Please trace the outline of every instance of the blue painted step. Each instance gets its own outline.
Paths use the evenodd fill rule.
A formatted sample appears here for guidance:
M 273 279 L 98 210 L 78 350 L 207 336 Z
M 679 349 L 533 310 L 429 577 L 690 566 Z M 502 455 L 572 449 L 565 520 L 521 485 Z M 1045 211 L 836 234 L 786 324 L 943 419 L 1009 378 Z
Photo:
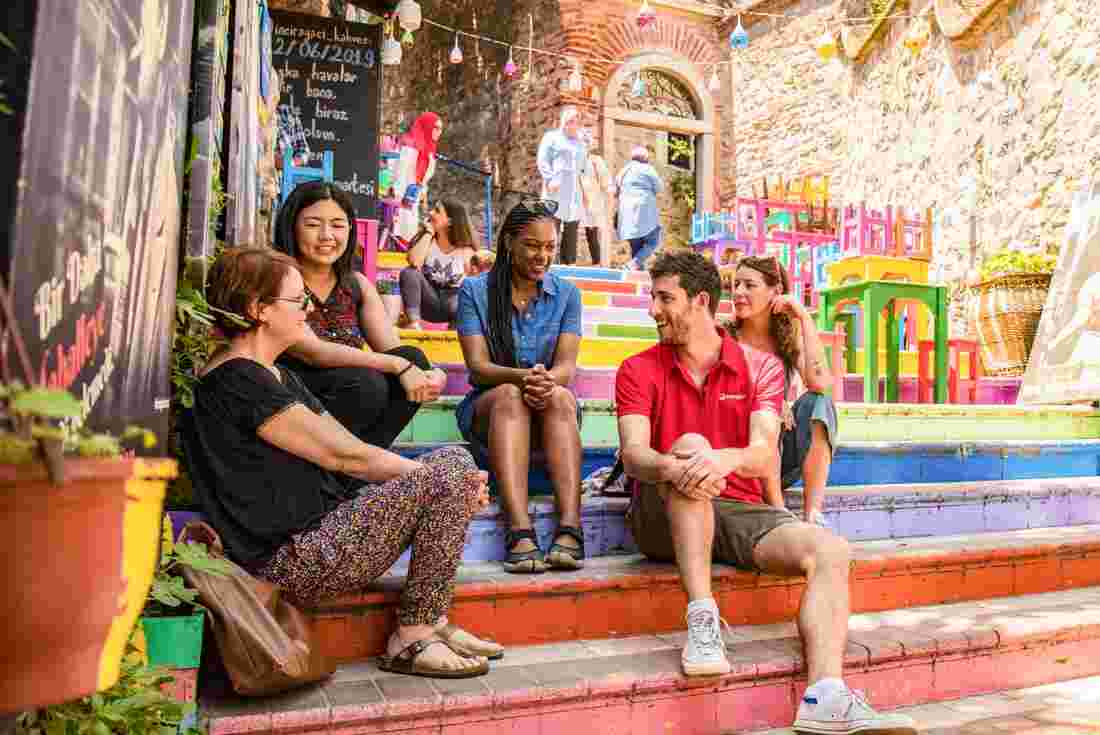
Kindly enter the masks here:
M 1100 475 L 1100 440 L 998 440 L 985 442 L 966 441 L 940 442 L 842 442 L 837 449 L 829 480 L 830 486 L 907 483 L 935 483 L 1091 476 Z M 586 477 L 597 469 L 612 464 L 618 447 L 599 446 L 584 448 L 582 477 Z M 534 465 L 531 470 L 530 487 L 533 494 L 551 493 L 552 487 L 544 467 Z M 431 444 L 398 444 L 394 448 L 405 456 L 414 457 L 439 445 Z

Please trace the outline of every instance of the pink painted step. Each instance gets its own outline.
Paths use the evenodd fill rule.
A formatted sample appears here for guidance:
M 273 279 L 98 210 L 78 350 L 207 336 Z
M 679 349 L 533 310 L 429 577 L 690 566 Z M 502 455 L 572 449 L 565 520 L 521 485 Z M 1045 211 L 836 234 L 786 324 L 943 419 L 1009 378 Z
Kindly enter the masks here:
M 455 735 L 493 735 L 579 732 L 606 735 L 707 735 L 790 725 L 806 683 L 800 642 L 793 624 L 732 627 L 726 635 L 733 672 L 723 677 L 687 679 L 679 672 L 683 632 L 612 640 L 581 640 L 549 645 L 510 648 L 487 676 L 454 682 L 385 674 L 371 662 L 343 666 L 329 682 L 277 697 L 249 700 L 207 694 L 200 707 L 211 735 L 284 732 L 405 733 Z M 851 617 L 844 676 L 852 687 L 864 690 L 875 707 L 885 710 L 1067 680 L 1100 674 L 1100 587 L 857 615 Z

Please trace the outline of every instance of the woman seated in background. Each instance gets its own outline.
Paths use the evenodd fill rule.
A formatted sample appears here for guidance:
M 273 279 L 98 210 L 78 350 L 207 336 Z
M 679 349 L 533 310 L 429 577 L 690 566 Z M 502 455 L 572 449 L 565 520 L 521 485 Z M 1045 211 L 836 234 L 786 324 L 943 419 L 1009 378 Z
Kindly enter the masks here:
M 355 211 L 349 195 L 326 182 L 311 182 L 298 185 L 279 211 L 275 231 L 275 248 L 297 259 L 308 294 L 317 308 L 309 312 L 303 338 L 290 346 L 282 362 L 296 372 L 308 388 L 337 420 L 363 441 L 376 446 L 389 447 L 413 417 L 421 403 L 437 399 L 447 379 L 443 371 L 435 370 L 419 347 L 401 344 L 374 285 L 364 275 L 352 271 L 355 237 Z
M 452 323 L 457 313 L 458 289 L 465 277 L 471 274 L 471 259 L 476 254 L 475 238 L 466 208 L 461 203 L 445 200 L 436 204 L 429 214 L 427 227 L 418 232 L 408 253 L 409 266 L 400 273 L 400 288 L 407 329 L 420 329 L 421 317 L 430 322 Z
M 457 331 L 473 389 L 461 402 L 455 414 L 463 436 L 481 451 L 487 450 L 489 465 L 497 481 L 510 526 L 506 541 L 508 556 L 504 566 L 508 572 L 535 573 L 552 568 L 577 569 L 583 566 L 585 556 L 580 514 L 581 448 L 579 430 L 579 404 L 568 387 L 574 378 L 582 331 L 580 292 L 575 285 L 549 272 L 557 247 L 554 201 L 538 201 L 518 203 L 505 218 L 498 240 L 496 261 L 490 273 L 466 279 L 460 288 Z M 560 515 L 560 524 L 545 557 L 540 550 L 528 510 L 530 454 L 533 448 L 543 448 Z
M 412 558 L 398 613 L 398 628 L 389 638 L 381 666 L 385 671 L 452 678 L 485 674 L 488 660 L 502 655 L 501 647 L 448 624 L 447 615 L 469 520 L 488 500 L 487 479 L 464 448 L 448 447 L 411 460 L 360 440 L 333 418 L 294 372 L 275 362 L 285 349 L 303 340 L 311 302 L 295 260 L 265 247 L 225 251 L 210 271 L 207 298 L 229 343 L 214 354 L 201 372 L 194 393 L 194 407 L 182 426 L 189 471 L 200 506 L 222 538 L 229 556 L 251 572 L 280 586 L 297 604 L 310 605 L 327 598 L 359 591 L 387 571 L 410 545 Z M 357 492 L 348 489 L 335 474 L 354 476 L 363 487 Z
M 765 479 L 765 500 L 778 507 L 785 507 L 782 491 L 802 479 L 804 521 L 828 527 L 823 514 L 825 490 L 836 445 L 837 417 L 834 403 L 825 393 L 832 380 L 816 324 L 803 305 L 790 295 L 789 275 L 775 257 L 743 257 L 738 262 L 733 291 L 734 319 L 729 326 L 734 337 L 742 343 L 777 356 L 786 368 L 787 385 L 785 414 L 780 438 L 781 462 L 774 476 Z

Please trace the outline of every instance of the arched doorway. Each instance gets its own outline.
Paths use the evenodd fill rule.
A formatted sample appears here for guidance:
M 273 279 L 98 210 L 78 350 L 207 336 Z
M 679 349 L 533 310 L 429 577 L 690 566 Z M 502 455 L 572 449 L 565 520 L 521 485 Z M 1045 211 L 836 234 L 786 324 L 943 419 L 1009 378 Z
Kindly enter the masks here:
M 645 145 L 650 148 L 652 162 L 665 182 L 665 191 L 659 199 L 662 223 L 666 232 L 665 243 L 689 240 L 692 210 L 711 209 L 714 188 L 716 115 L 714 102 L 704 90 L 703 80 L 694 64 L 664 52 L 647 52 L 633 57 L 612 75 L 604 96 L 603 125 L 604 154 L 614 177 L 629 159 L 631 149 L 637 145 Z M 684 203 L 689 194 L 694 194 L 694 207 Z

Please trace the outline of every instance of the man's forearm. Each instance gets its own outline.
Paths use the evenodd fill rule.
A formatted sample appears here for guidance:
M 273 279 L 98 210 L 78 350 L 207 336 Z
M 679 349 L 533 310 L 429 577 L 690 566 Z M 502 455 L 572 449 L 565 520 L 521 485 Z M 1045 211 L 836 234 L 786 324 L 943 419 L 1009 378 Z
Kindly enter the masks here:
M 761 478 L 766 478 L 771 470 L 771 463 L 775 461 L 775 453 L 760 445 L 751 445 L 745 448 L 729 448 L 719 451 L 723 467 L 730 467 L 730 473 L 746 479 Z
M 623 452 L 624 469 L 629 476 L 641 482 L 648 483 L 668 482 L 670 456 L 658 452 L 647 446 L 635 446 Z

